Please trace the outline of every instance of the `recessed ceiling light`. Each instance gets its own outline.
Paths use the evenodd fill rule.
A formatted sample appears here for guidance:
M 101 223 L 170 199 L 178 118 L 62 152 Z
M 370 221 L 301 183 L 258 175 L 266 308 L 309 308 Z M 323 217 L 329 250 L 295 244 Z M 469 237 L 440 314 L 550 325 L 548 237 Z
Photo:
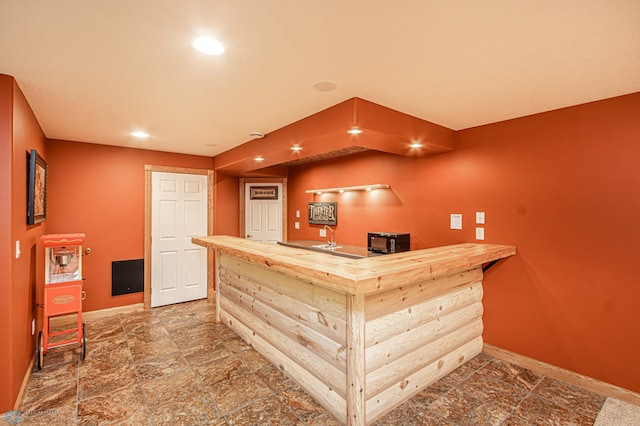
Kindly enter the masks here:
M 219 55 L 224 52 L 224 48 L 220 42 L 210 37 L 204 36 L 198 38 L 193 41 L 193 47 L 200 52 L 204 54 L 211 55 Z
M 264 161 L 264 158 L 261 156 L 257 156 L 253 159 L 258 162 Z
M 265 134 L 261 132 L 254 131 L 254 132 L 249 133 L 249 137 L 250 136 L 254 138 L 264 138 Z
M 325 92 L 332 91 L 336 89 L 336 84 L 330 81 L 319 81 L 315 83 L 314 82 L 313 87 L 314 89 L 321 92 Z
M 352 129 L 347 130 L 347 133 L 354 135 L 360 134 L 364 131 L 356 127 L 350 128 Z
M 131 132 L 131 135 L 137 138 L 145 139 L 149 137 L 149 134 L 143 131 L 135 131 Z
M 298 145 L 296 145 L 291 147 L 291 150 L 297 152 L 297 151 L 301 151 L 302 149 L 302 147 Z
M 413 142 L 415 143 L 410 144 L 410 148 L 414 149 L 421 148 L 422 146 L 422 144 L 418 142 Z

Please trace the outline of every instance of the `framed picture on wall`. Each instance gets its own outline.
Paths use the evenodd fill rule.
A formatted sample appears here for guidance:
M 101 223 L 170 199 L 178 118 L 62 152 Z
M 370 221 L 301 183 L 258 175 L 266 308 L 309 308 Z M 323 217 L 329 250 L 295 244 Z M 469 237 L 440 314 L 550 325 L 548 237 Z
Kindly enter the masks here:
M 333 225 L 337 225 L 337 202 L 308 202 L 308 223 L 310 224 Z
M 31 225 L 39 223 L 46 220 L 47 184 L 48 166 L 44 159 L 38 154 L 36 150 L 32 150 L 29 157 L 28 178 L 28 189 L 27 212 L 27 224 Z
M 250 200 L 278 200 L 278 186 L 250 186 Z

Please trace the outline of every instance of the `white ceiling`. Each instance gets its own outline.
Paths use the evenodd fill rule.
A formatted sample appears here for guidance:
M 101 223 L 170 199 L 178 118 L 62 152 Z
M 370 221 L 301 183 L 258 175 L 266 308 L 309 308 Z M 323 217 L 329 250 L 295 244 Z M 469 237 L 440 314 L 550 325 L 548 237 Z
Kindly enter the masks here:
M 359 97 L 456 130 L 577 104 L 640 91 L 640 0 L 398 0 L 169 0 L 0 0 L 0 73 L 14 76 L 27 98 L 48 138 L 212 156 L 250 140 L 250 131 L 270 132 L 351 97 Z M 204 56 L 191 48 L 192 39 L 201 34 L 214 35 L 227 49 L 221 57 Z M 318 92 L 311 86 L 321 79 L 336 82 L 337 90 Z M 147 141 L 135 141 L 128 132 L 141 128 L 152 135 Z

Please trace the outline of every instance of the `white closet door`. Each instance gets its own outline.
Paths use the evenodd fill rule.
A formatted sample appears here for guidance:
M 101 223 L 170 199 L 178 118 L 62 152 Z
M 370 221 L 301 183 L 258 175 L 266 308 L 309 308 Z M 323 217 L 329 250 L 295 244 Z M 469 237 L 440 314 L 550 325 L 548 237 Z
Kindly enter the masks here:
M 245 188 L 245 238 L 253 240 L 274 243 L 282 240 L 282 217 L 283 203 L 282 184 L 278 183 L 246 183 Z M 277 187 L 277 199 L 270 200 L 260 199 L 251 199 L 251 187 Z
M 191 243 L 191 237 L 207 235 L 207 176 L 160 172 L 152 172 L 152 204 L 151 283 L 151 306 L 154 307 L 200 299 L 207 297 L 207 253 L 205 248 Z

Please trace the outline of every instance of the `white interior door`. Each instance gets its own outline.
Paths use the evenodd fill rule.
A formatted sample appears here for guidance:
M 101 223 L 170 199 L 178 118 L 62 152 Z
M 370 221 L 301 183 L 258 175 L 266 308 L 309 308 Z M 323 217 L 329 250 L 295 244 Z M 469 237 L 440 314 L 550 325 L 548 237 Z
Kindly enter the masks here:
M 282 184 L 278 183 L 245 183 L 245 235 L 246 239 L 275 243 L 282 240 L 282 215 L 283 203 Z M 262 191 L 255 191 L 261 188 L 268 189 L 277 187 L 277 199 L 271 199 L 272 190 Z
M 206 248 L 191 243 L 191 237 L 207 235 L 207 175 L 199 175 L 159 172 L 152 172 L 152 207 L 151 278 L 151 306 L 154 307 L 200 299 L 207 297 L 207 255 Z

